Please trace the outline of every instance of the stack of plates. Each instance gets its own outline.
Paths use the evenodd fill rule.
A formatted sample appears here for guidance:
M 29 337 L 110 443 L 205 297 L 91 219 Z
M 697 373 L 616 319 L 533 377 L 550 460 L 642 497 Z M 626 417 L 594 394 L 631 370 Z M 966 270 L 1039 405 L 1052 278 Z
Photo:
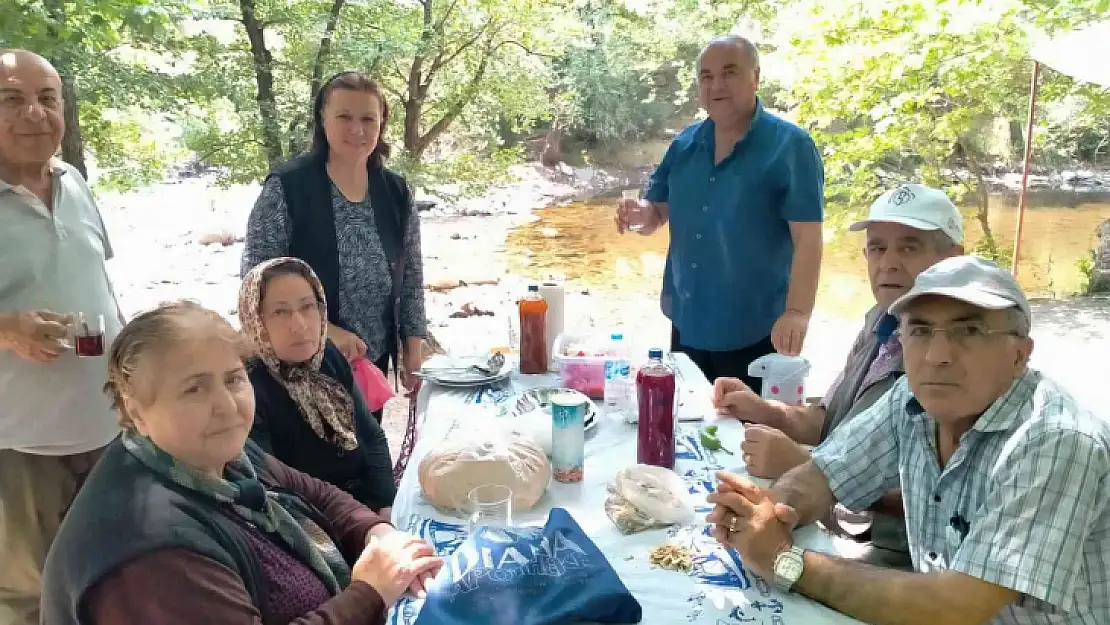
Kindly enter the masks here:
M 469 366 L 474 363 L 479 363 L 479 359 L 463 359 L 451 360 L 444 358 L 426 364 L 418 373 L 420 377 L 445 387 L 468 387 L 485 385 L 501 381 L 511 376 L 514 368 L 510 363 L 506 363 L 498 372 L 491 374 L 485 373 Z M 484 359 L 480 363 L 485 364 Z

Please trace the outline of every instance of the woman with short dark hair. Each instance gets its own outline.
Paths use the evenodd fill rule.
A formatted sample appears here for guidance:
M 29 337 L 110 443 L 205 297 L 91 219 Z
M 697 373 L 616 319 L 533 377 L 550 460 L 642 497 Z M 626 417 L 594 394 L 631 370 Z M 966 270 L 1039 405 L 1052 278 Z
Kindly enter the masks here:
M 313 134 L 311 151 L 275 169 L 268 178 L 249 218 L 242 267 L 243 274 L 265 260 L 286 256 L 300 258 L 315 270 L 330 303 L 328 336 L 349 361 L 365 355 L 387 373 L 391 359 L 406 389 L 412 391 L 416 382 L 413 374 L 421 365 L 421 344 L 426 331 L 420 227 L 411 192 L 403 178 L 383 167 L 391 148 L 381 137 L 388 121 L 389 107 L 380 85 L 358 72 L 344 72 L 331 77 L 321 88 L 313 104 Z

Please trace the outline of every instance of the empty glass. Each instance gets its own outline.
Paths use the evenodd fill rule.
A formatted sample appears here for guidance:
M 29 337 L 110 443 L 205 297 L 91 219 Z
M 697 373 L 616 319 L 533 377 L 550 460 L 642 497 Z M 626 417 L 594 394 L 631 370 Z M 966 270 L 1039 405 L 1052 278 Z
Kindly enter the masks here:
M 501 527 L 507 527 L 512 525 L 512 516 L 511 512 L 513 492 L 511 488 L 502 485 L 489 484 L 476 487 L 468 493 L 469 512 L 468 525 L 471 532 L 480 526 Z

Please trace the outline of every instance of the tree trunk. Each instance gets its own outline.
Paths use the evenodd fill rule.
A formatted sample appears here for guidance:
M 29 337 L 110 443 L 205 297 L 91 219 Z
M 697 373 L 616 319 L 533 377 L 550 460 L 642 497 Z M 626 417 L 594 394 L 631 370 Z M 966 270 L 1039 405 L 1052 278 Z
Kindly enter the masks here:
M 80 107 L 72 69 L 72 54 L 61 44 L 50 60 L 58 72 L 62 82 L 63 114 L 65 129 L 61 144 L 62 159 L 76 168 L 86 180 L 89 178 L 84 156 L 84 145 L 79 121 Z M 59 26 L 66 23 L 65 6 L 61 0 L 45 0 L 44 5 L 53 22 L 48 24 L 47 29 L 51 37 L 58 41 L 59 33 Z
M 991 259 L 1001 264 L 1009 262 L 1009 259 L 1004 258 L 993 235 L 989 219 L 989 186 L 985 179 L 983 169 L 973 147 L 966 141 L 962 139 L 958 141 L 958 146 L 963 154 L 964 160 L 974 179 L 973 191 L 975 195 L 977 204 L 976 217 L 983 234 L 983 239 L 978 248 L 995 257 Z
M 274 167 L 281 163 L 284 159 L 276 102 L 274 94 L 273 58 L 266 46 L 264 34 L 264 26 L 257 16 L 254 0 L 240 0 L 242 19 L 249 41 L 253 59 L 257 89 L 256 99 L 259 105 L 264 146 L 270 167 Z
M 322 85 L 324 68 L 331 51 L 332 41 L 339 22 L 339 16 L 347 0 L 334 0 L 317 52 L 313 65 L 310 88 L 310 103 L 313 102 Z
M 88 173 L 84 155 L 84 145 L 81 132 L 79 116 L 80 110 L 75 84 L 68 70 L 59 70 L 62 80 L 65 130 L 61 144 L 62 159 L 76 168 L 87 181 Z
M 1020 121 L 1013 120 L 1009 120 L 1009 127 L 1011 158 L 1020 163 L 1023 161 L 1025 148 L 1024 139 L 1024 129 Z

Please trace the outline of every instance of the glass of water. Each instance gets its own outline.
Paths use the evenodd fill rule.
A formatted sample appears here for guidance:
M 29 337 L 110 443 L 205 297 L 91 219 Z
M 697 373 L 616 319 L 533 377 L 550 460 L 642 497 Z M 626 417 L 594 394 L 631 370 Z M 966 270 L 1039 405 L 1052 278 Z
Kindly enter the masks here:
M 507 527 L 512 525 L 512 504 L 513 490 L 507 486 L 494 484 L 488 484 L 479 486 L 471 490 L 468 495 L 469 512 L 468 525 L 471 532 L 481 526 L 498 527 Z

